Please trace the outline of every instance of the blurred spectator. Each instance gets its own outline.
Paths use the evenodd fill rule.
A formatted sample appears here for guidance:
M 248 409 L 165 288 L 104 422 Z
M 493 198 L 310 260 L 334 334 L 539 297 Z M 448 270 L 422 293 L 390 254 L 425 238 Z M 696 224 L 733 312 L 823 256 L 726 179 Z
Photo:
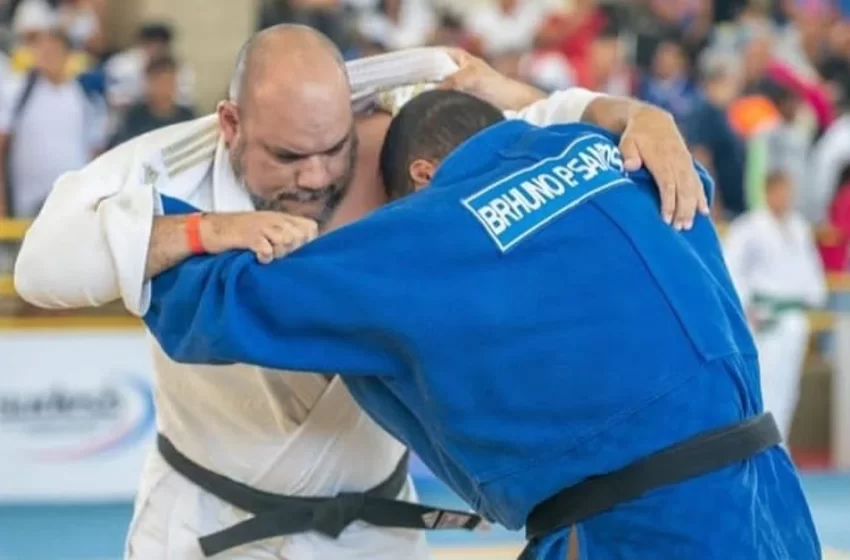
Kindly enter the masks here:
M 844 168 L 834 197 L 828 211 L 828 223 L 824 233 L 819 241 L 820 250 L 825 269 L 829 272 L 850 272 L 850 162 Z
M 801 114 L 799 124 L 807 128 L 812 138 L 820 134 L 831 124 L 835 117 L 835 107 L 830 98 L 829 90 L 821 82 L 819 77 L 813 80 L 806 79 L 797 74 L 789 67 L 779 62 L 773 62 L 768 69 L 767 78 L 793 91 L 802 101 L 805 109 Z
M 58 27 L 58 17 L 55 11 L 46 0 L 22 0 L 13 14 L 12 26 L 17 40 L 17 46 L 30 46 L 34 44 L 39 34 Z
M 712 0 L 647 0 L 646 2 L 638 3 L 634 15 L 634 28 L 636 35 L 636 62 L 641 70 L 646 70 L 650 68 L 659 44 L 672 36 L 678 36 L 681 47 L 686 57 L 692 62 L 698 57 L 700 51 L 707 45 L 712 26 Z
M 695 109 L 699 101 L 699 92 L 696 83 L 691 79 L 688 63 L 688 59 L 682 43 L 677 35 L 671 34 L 658 43 L 653 59 L 651 71 L 640 80 L 638 95 L 643 100 L 661 107 L 669 111 L 680 124 L 685 123 Z
M 773 412 L 785 442 L 788 438 L 799 394 L 799 379 L 808 344 L 809 326 L 806 309 L 824 306 L 827 292 L 823 269 L 814 241 L 812 230 L 804 218 L 793 210 L 793 185 L 784 172 L 773 172 L 766 178 L 766 207 L 749 212 L 732 222 L 724 240 L 725 255 L 731 276 L 750 320 L 758 349 L 765 411 Z
M 118 108 L 125 108 L 133 104 L 144 100 L 145 88 L 145 70 L 150 61 L 161 56 L 172 55 L 173 31 L 169 25 L 160 23 L 148 23 L 140 29 L 136 44 L 129 49 L 117 54 L 108 60 L 105 67 L 108 83 L 107 93 L 111 106 Z M 193 103 L 194 91 L 194 77 L 189 67 L 180 65 L 177 75 L 177 103 L 191 107 Z
M 358 21 L 357 27 L 360 34 L 374 44 L 378 45 L 385 50 L 394 50 L 422 46 L 430 42 L 437 29 L 438 18 L 429 0 L 380 0 L 374 8 L 363 12 Z
M 734 44 L 716 45 L 733 53 L 736 47 L 744 51 L 744 66 L 745 92 L 749 95 L 759 95 L 770 89 L 772 83 L 777 83 L 793 91 L 804 101 L 817 119 L 817 130 L 824 130 L 834 117 L 834 110 L 829 99 L 828 90 L 819 84 L 819 78 L 811 75 L 811 64 L 803 65 L 800 61 L 806 59 L 805 55 L 789 51 L 787 45 L 783 53 L 773 25 L 767 20 L 754 20 L 740 24 L 739 27 L 747 28 L 747 32 L 737 39 Z
M 613 25 L 609 24 L 596 36 L 592 39 L 585 59 L 575 61 L 573 65 L 579 86 L 613 95 L 627 96 L 632 95 L 636 87 L 637 78 L 634 71 L 626 63 L 622 42 L 617 28 Z
M 714 21 L 717 23 L 724 23 L 734 20 L 738 15 L 746 6 L 748 0 L 715 0 L 714 5 Z
M 809 150 L 812 138 L 807 132 L 798 125 L 797 119 L 802 107 L 802 99 L 791 89 L 772 82 L 766 82 L 762 87 L 767 97 L 775 107 L 779 118 L 769 126 L 755 134 L 749 141 L 747 159 L 746 185 L 745 190 L 749 208 L 758 208 L 763 205 L 765 198 L 765 185 L 766 177 L 775 171 L 783 171 L 794 192 L 798 208 L 805 207 L 806 186 L 808 182 Z
M 551 4 L 544 0 L 492 0 L 469 8 L 464 19 L 464 26 L 476 39 L 482 53 L 486 56 L 531 49 L 535 33 L 551 8 Z
M 839 18 L 829 28 L 828 50 L 818 66 L 818 72 L 823 79 L 828 90 L 830 99 L 835 104 L 840 103 L 847 88 L 850 83 L 850 22 Z
M 61 28 L 59 15 L 47 0 L 23 0 L 15 12 L 13 22 L 13 29 L 15 36 L 15 42 L 10 55 L 13 70 L 22 73 L 29 71 L 34 66 L 35 58 L 33 47 L 38 41 L 42 34 Z M 73 49 L 67 59 L 65 71 L 69 77 L 75 76 L 89 68 L 93 64 L 90 56 L 82 50 Z
M 84 50 L 93 55 L 98 55 L 103 52 L 104 42 L 104 36 L 98 15 L 90 0 L 61 0 L 58 9 L 58 16 L 60 24 L 69 37 L 75 48 Z
M 147 80 L 145 101 L 132 106 L 127 112 L 121 126 L 110 142 L 110 148 L 137 136 L 156 129 L 195 118 L 195 112 L 190 108 L 176 104 L 178 66 L 174 58 L 165 55 L 151 60 L 146 70 L 146 76 Z
M 600 8 L 595 0 L 576 0 L 569 3 L 569 8 L 549 6 L 542 14 L 546 16 L 537 34 L 535 41 L 537 47 L 558 52 L 574 66 L 581 66 L 586 64 L 592 42 L 608 23 L 608 19 Z
M 779 32 L 773 55 L 775 59 L 780 60 L 802 78 L 811 80 L 818 76 L 816 66 L 824 55 L 826 34 L 824 32 L 827 22 L 828 13 L 824 4 L 820 2 L 820 6 L 809 5 L 793 10 L 794 25 L 785 25 Z
M 745 151 L 743 142 L 731 127 L 727 113 L 728 107 L 740 92 L 741 79 L 739 67 L 734 59 L 721 54 L 707 53 L 702 59 L 700 71 L 703 96 L 690 118 L 686 121 L 684 132 L 696 159 L 705 165 L 715 179 L 717 191 L 715 203 L 718 207 L 718 212 L 726 217 L 735 217 L 746 210 L 743 184 Z
M 0 152 L 4 156 L 0 169 L 3 176 L 6 211 L 17 217 L 31 217 L 35 215 L 58 177 L 66 172 L 83 167 L 104 144 L 105 124 L 105 110 L 102 99 L 85 89 L 81 82 L 68 76 L 65 70 L 71 47 L 68 38 L 58 31 L 42 34 L 35 46 L 36 63 L 33 71 L 14 83 L 3 97 L 2 111 L 0 111 Z
M 841 177 L 842 170 L 850 163 L 850 80 L 847 80 L 845 87 L 847 90 L 842 101 L 843 115 L 832 123 L 825 133 L 814 146 L 811 153 L 811 176 L 804 194 L 804 208 L 814 223 L 823 223 L 827 215 L 827 208 L 834 196 L 837 188 L 842 182 Z
M 431 45 L 437 45 L 456 46 L 473 53 L 480 53 L 481 47 L 477 42 L 476 39 L 465 27 L 461 16 L 447 8 L 442 7 L 437 10 L 438 19 L 438 23 L 429 43 Z
M 821 77 L 825 80 L 830 92 L 830 99 L 836 104 L 841 103 L 845 94 L 849 93 L 850 85 L 850 21 L 843 19 L 837 19 L 829 26 L 828 39 L 828 49 L 818 68 Z
M 736 46 L 743 50 L 744 91 L 749 94 L 758 93 L 766 75 L 770 63 L 772 59 L 772 53 L 774 46 L 774 39 L 771 28 L 766 24 L 760 24 L 753 27 L 744 39 L 736 42 Z
M 258 29 L 264 29 L 278 24 L 287 23 L 301 24 L 314 28 L 328 36 L 344 53 L 349 47 L 349 38 L 344 19 L 343 9 L 340 0 L 261 0 L 258 25 Z
M 569 88 L 577 85 L 577 77 L 574 69 L 563 55 L 557 52 L 547 51 L 537 51 L 520 59 L 519 71 L 526 81 L 547 92 Z

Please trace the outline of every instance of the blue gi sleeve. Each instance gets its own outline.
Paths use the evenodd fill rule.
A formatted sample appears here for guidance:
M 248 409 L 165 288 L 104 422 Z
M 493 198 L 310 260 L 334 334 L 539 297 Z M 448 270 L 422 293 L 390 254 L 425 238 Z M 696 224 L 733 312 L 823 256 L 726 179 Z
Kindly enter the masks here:
M 388 335 L 385 326 L 388 309 L 403 309 L 404 305 L 396 301 L 388 278 L 381 279 L 381 257 L 394 258 L 385 252 L 376 259 L 369 243 L 355 235 L 336 241 L 337 234 L 331 234 L 281 260 L 265 265 L 259 264 L 252 253 L 232 252 L 216 256 L 196 257 L 153 279 L 150 311 L 143 319 L 166 353 L 177 362 L 212 364 L 246 363 L 271 368 L 326 373 L 385 376 L 397 375 L 406 369 L 398 350 L 399 344 Z
M 709 207 L 713 206 L 715 189 L 715 182 L 706 168 L 700 163 L 694 160 L 694 164 L 699 177 L 702 183 L 704 191 Z

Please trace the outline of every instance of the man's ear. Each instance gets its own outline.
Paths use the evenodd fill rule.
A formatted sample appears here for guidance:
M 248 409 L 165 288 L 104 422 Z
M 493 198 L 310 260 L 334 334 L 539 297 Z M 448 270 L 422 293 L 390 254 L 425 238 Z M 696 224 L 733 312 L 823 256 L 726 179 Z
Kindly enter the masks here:
M 417 191 L 424 187 L 430 183 L 436 170 L 436 165 L 431 161 L 423 159 L 417 159 L 410 164 L 409 171 L 410 178 L 414 186 Z
M 221 132 L 227 147 L 231 149 L 239 131 L 239 111 L 237 105 L 231 101 L 221 101 L 217 107 L 217 113 Z

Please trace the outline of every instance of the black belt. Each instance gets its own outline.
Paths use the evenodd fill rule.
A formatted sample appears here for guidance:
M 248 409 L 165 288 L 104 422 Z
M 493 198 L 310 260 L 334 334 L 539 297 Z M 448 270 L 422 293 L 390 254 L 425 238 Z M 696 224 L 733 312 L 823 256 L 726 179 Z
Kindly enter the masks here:
M 358 520 L 380 527 L 422 530 L 453 529 L 474 530 L 487 525 L 480 516 L 471 513 L 420 505 L 395 499 L 405 486 L 408 470 L 408 453 L 401 459 L 392 474 L 378 485 L 362 493 L 341 493 L 332 497 L 303 497 L 279 495 L 259 490 L 208 470 L 192 461 L 179 452 L 165 436 L 159 433 L 157 441 L 158 449 L 164 459 L 173 469 L 204 490 L 239 509 L 253 513 L 253 517 L 228 528 L 200 538 L 199 542 L 204 555 L 208 557 L 238 546 L 273 537 L 316 531 L 334 539 L 351 523 Z
M 573 525 L 640 496 L 654 489 L 679 483 L 744 460 L 780 443 L 782 439 L 774 419 L 769 412 L 736 424 L 701 434 L 639 460 L 617 471 L 589 478 L 560 492 L 536 506 L 527 519 L 526 534 L 529 543 L 519 560 L 531 560 L 533 547 L 541 537 Z

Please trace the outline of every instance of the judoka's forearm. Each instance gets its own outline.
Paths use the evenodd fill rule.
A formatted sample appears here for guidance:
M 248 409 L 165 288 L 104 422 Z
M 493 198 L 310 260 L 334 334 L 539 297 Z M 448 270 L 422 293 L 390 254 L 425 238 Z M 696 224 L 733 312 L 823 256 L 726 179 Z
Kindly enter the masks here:
M 168 269 L 180 263 L 191 256 L 192 252 L 189 246 L 187 232 L 187 222 L 185 216 L 159 216 L 154 218 L 145 266 L 144 280 L 148 280 Z
M 615 134 L 623 133 L 627 125 L 637 112 L 648 107 L 645 103 L 631 98 L 604 95 L 597 96 L 590 100 L 581 116 L 580 120 L 606 129 Z
M 539 89 L 532 86 L 515 80 L 510 80 L 500 93 L 500 108 L 505 111 L 520 111 L 538 102 L 545 100 L 549 97 L 546 93 Z

